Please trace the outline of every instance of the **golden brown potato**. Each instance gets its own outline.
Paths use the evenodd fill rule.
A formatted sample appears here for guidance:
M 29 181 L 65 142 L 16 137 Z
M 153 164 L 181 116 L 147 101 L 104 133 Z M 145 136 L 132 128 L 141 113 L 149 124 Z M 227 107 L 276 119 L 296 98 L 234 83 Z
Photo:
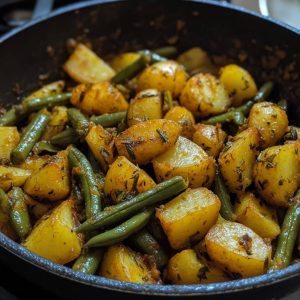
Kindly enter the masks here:
M 51 96 L 57 94 L 62 93 L 65 86 L 65 82 L 62 80 L 58 80 L 60 81 L 56 81 L 43 86 L 43 87 L 35 91 L 25 98 L 25 101 L 29 99 L 37 98 L 41 98 Z
M 94 155 L 97 160 L 100 164 L 102 168 L 106 173 L 107 170 L 109 165 L 113 162 L 114 158 L 114 137 L 106 130 L 100 125 L 93 125 L 95 124 L 91 125 L 88 133 L 85 139 L 91 151 Z
M 144 283 L 148 284 L 159 283 L 159 272 L 153 262 L 149 261 L 149 262 L 140 254 L 123 245 L 115 245 L 109 247 L 105 252 L 101 266 L 100 272 L 100 276 L 117 280 L 135 283 Z
M 169 261 L 167 271 L 167 276 L 170 281 L 174 284 L 195 284 L 204 283 L 221 282 L 231 280 L 225 272 L 217 267 L 211 262 L 206 261 L 203 257 L 199 258 L 194 250 L 190 249 L 186 249 L 174 255 Z
M 225 182 L 231 192 L 236 193 L 242 192 L 252 183 L 253 177 L 253 169 L 255 162 L 257 153 L 257 149 L 259 146 L 259 131 L 255 128 L 249 128 L 236 135 L 233 139 L 228 142 L 220 154 L 218 162 L 220 166 L 221 172 Z
M 20 140 L 20 136 L 18 131 L 16 127 L 6 127 L 2 126 L 4 127 L 0 127 L 0 161 L 5 162 L 10 160 L 10 155 L 12 151 L 18 144 Z
M 227 134 L 222 130 L 221 126 L 217 125 L 216 126 L 210 125 L 200 124 L 198 124 L 194 126 L 194 133 L 192 137 L 193 142 L 202 147 L 206 152 L 209 155 L 216 158 L 219 154 L 221 150 L 223 147 Z
M 205 241 L 208 253 L 211 259 L 221 265 L 226 269 L 243 277 L 248 277 L 262 274 L 266 271 L 271 254 L 271 247 L 266 244 L 262 238 L 249 228 L 241 224 L 233 222 L 223 221 L 213 226 L 205 237 Z
M 148 89 L 141 92 L 137 94 L 135 98 L 131 100 L 128 108 L 127 117 L 127 123 L 129 127 L 144 121 L 156 119 L 162 119 L 162 104 L 161 93 L 154 89 Z
M 159 91 L 167 91 L 167 90 L 171 92 L 174 98 L 178 97 L 184 86 L 186 82 L 188 76 L 183 67 L 176 62 L 170 60 L 168 61 L 158 62 L 146 68 L 139 76 L 137 82 L 137 87 L 138 91 L 141 91 L 147 89 L 153 88 Z
M 239 197 L 235 204 L 234 211 L 236 215 L 236 221 L 237 221 L 252 229 L 255 232 L 261 237 L 264 238 L 275 239 L 280 233 L 280 227 L 277 219 L 276 210 L 270 207 L 265 204 L 260 200 L 256 198 L 254 194 L 248 192 L 239 196 Z
M 195 120 L 193 115 L 189 110 L 184 107 L 180 106 L 175 106 L 175 107 L 169 110 L 164 117 L 164 119 L 172 120 L 178 123 L 182 126 L 182 131 L 181 135 L 187 138 L 191 139 L 194 131 L 193 125 L 195 124 Z
M 97 115 L 127 110 L 128 104 L 122 93 L 115 87 L 107 81 L 103 81 L 103 82 L 96 84 L 91 85 L 81 84 L 74 88 L 72 92 L 71 103 L 80 109 L 84 112 L 89 115 L 95 114 Z
M 134 52 L 126 52 L 128 53 L 123 53 L 118 55 L 113 58 L 110 64 L 113 69 L 117 72 L 121 71 L 123 69 L 141 57 L 142 56 L 138 53 Z
M 203 149 L 191 141 L 185 138 L 180 136 L 174 146 L 153 160 L 153 166 L 156 177 L 159 182 L 166 180 L 178 175 L 183 177 L 188 180 L 189 186 L 193 188 L 203 186 L 210 187 L 214 179 L 215 173 L 215 158 L 209 157 Z
M 249 72 L 241 67 L 235 64 L 230 64 L 220 69 L 220 80 L 224 86 L 228 94 L 232 101 L 233 106 L 240 106 L 244 102 L 249 99 L 253 97 L 257 94 L 257 87 L 255 82 L 253 78 Z
M 84 45 L 79 43 L 76 47 L 74 51 L 63 66 L 65 72 L 73 79 L 78 82 L 83 83 L 96 83 L 107 80 L 110 80 L 115 74 L 114 70 L 99 57 L 91 50 Z
M 74 230 L 75 226 L 78 225 L 75 212 L 73 208 L 73 200 L 66 200 L 54 209 L 51 214 L 40 219 L 32 231 L 23 244 L 24 247 L 33 252 L 58 264 L 65 264 L 77 258 L 81 252 L 81 240 L 78 235 Z
M 24 191 L 30 196 L 38 198 L 42 200 L 46 200 L 55 201 L 65 199 L 69 195 L 70 191 L 70 185 L 69 164 L 66 151 L 61 151 L 51 158 L 44 166 L 33 173 L 26 181 L 24 187 Z
M 151 120 L 134 125 L 122 132 L 115 140 L 115 142 L 119 155 L 127 157 L 130 160 L 139 164 L 145 164 L 149 162 L 157 156 L 163 153 L 175 144 L 176 141 L 181 132 L 181 126 L 173 121 L 161 119 Z
M 185 107 L 192 112 L 195 116 L 200 117 L 206 117 L 210 115 L 218 114 L 226 111 L 231 103 L 226 91 L 222 84 L 217 78 L 210 74 L 204 74 L 200 73 L 200 74 L 195 75 L 188 80 L 184 88 L 181 93 L 180 98 L 180 104 Z
M 300 185 L 300 141 L 297 141 L 283 145 L 270 147 L 261 152 L 254 167 L 255 186 L 260 195 L 269 203 L 276 206 L 289 206 L 289 200 L 294 194 Z
M 261 137 L 261 145 L 262 149 L 275 145 L 283 136 L 286 132 L 288 128 L 288 118 L 286 112 L 282 108 L 275 104 L 270 102 L 261 102 L 255 104 L 252 108 L 249 114 L 248 123 L 248 127 L 255 127 L 259 130 Z
M 136 192 L 144 192 L 152 188 L 156 185 L 152 178 L 143 170 L 138 167 L 132 163 L 124 156 L 119 156 L 110 167 L 105 177 L 104 190 L 105 195 L 110 197 L 115 203 L 119 202 L 124 199 L 131 194 L 136 194 Z
M 0 186 L 4 191 L 8 191 L 11 187 L 16 186 L 18 187 L 23 185 L 28 177 L 31 175 L 31 171 L 22 169 L 20 168 L 4 166 L 0 166 Z
M 160 222 L 165 233 L 173 249 L 182 249 L 189 246 L 193 242 L 202 239 L 210 228 L 216 223 L 221 205 L 219 198 L 212 192 L 206 188 L 198 188 L 196 189 L 189 189 L 167 203 L 159 207 L 156 212 L 156 216 Z
M 25 161 L 20 164 L 15 167 L 17 167 L 22 169 L 31 171 L 32 173 L 36 171 L 42 167 L 48 162 L 51 157 L 50 155 L 45 155 L 41 156 L 35 155 L 31 155 L 33 156 L 29 156 Z
M 29 196 L 27 194 L 23 194 L 25 195 L 24 199 L 31 217 L 36 221 L 46 214 L 52 207 L 50 204 L 42 203 L 33 199 Z

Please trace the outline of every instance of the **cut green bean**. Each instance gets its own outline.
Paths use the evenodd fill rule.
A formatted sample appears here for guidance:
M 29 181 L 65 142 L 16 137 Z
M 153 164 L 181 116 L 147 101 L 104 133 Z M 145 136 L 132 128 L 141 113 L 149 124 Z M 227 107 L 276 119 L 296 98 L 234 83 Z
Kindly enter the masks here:
M 76 132 L 73 128 L 68 128 L 63 131 L 59 133 L 52 137 L 50 141 L 51 143 L 51 144 L 62 147 L 66 147 L 70 145 L 71 144 L 76 144 L 80 139 L 79 135 Z
M 234 214 L 232 205 L 230 199 L 230 195 L 228 192 L 222 177 L 219 167 L 217 167 L 216 172 L 216 174 L 214 186 L 214 190 L 216 194 L 219 198 L 221 202 L 221 206 L 220 213 L 223 218 L 229 221 L 234 221 L 235 219 L 235 214 Z
M 171 58 L 177 55 L 178 51 L 178 49 L 176 47 L 172 46 L 164 46 L 166 47 L 157 48 L 152 51 L 158 55 L 163 56 L 161 57 Z
M 173 107 L 173 98 L 171 93 L 168 89 L 166 92 L 165 90 L 163 94 L 164 104 L 167 106 L 168 110 L 172 109 Z
M 96 273 L 102 259 L 103 255 L 103 250 L 101 249 L 89 249 L 86 253 L 82 254 L 75 262 L 73 265 L 72 269 L 83 273 L 93 275 Z
M 69 108 L 68 111 L 68 116 L 69 120 L 79 137 L 83 138 L 87 135 L 89 128 L 89 121 L 78 109 L 74 108 Z
M 92 116 L 90 119 L 90 121 L 94 123 L 102 126 L 105 128 L 117 126 L 124 118 L 126 118 L 127 111 L 120 111 L 122 112 L 118 112 L 109 114 L 105 114 L 98 116 Z
M 1 211 L 5 214 L 9 214 L 11 207 L 11 205 L 8 198 L 6 194 L 2 188 L 0 188 L 0 211 Z
M 155 239 L 146 229 L 142 229 L 142 230 L 138 232 L 130 237 L 130 241 L 141 251 L 149 255 L 152 255 L 155 259 L 157 264 L 160 268 L 166 265 L 168 261 L 168 257 L 166 253 Z
M 36 143 L 33 149 L 33 153 L 38 155 L 43 152 L 56 153 L 61 150 L 50 143 L 51 142 L 45 141 L 41 141 L 37 143 Z
M 79 150 L 74 147 L 71 147 L 68 156 L 70 163 L 72 167 L 78 170 L 77 174 L 82 186 L 83 197 L 85 202 L 86 215 L 87 219 L 91 218 L 98 214 L 101 210 L 101 196 L 98 187 L 96 178 L 92 168 L 89 162 L 85 156 Z
M 29 214 L 23 191 L 22 190 L 22 189 L 18 187 L 14 187 L 10 193 L 9 192 L 9 196 L 12 201 L 12 205 L 10 215 L 11 224 L 12 224 L 15 230 L 20 238 L 23 239 L 29 234 L 32 228 L 31 226 Z
M 187 183 L 181 176 L 177 176 L 170 179 L 159 184 L 155 187 L 145 192 L 139 194 L 135 197 L 127 201 L 122 202 L 107 208 L 102 212 L 86 221 L 77 228 L 77 232 L 82 232 L 96 229 L 101 228 L 105 226 L 112 225 L 124 220 L 129 217 L 136 213 L 142 209 L 153 205 L 175 196 L 184 190 L 188 187 Z
M 0 117 L 0 126 L 8 126 L 15 125 L 17 123 L 18 117 L 16 114 L 15 106 L 5 113 Z
M 285 99 L 281 99 L 277 104 L 279 105 L 277 106 L 280 106 L 283 110 L 287 112 L 288 110 L 288 104 L 286 100 Z
M 105 232 L 95 236 L 88 241 L 84 246 L 89 248 L 90 247 L 98 247 L 109 246 L 121 242 L 144 227 L 148 222 L 154 211 L 154 208 L 149 208 L 144 211 L 132 217 L 120 225 L 116 227 Z
M 155 64 L 153 63 L 165 61 L 167 60 L 167 58 L 160 55 L 150 50 L 147 49 L 143 50 L 142 50 L 138 52 L 142 54 L 146 57 L 150 64 Z
M 290 264 L 292 257 L 293 252 L 298 235 L 300 228 L 300 195 L 299 190 L 294 199 L 294 203 L 291 206 L 287 211 L 281 228 L 281 232 L 279 236 L 276 250 L 272 261 L 269 270 L 270 272 L 278 270 L 286 267 Z
M 26 128 L 24 133 L 19 143 L 16 148 L 12 151 L 11 155 L 11 159 L 13 163 L 18 164 L 24 162 L 33 148 L 36 143 L 38 142 L 42 135 L 50 119 L 49 115 L 46 114 L 42 112 L 39 112 L 29 124 Z

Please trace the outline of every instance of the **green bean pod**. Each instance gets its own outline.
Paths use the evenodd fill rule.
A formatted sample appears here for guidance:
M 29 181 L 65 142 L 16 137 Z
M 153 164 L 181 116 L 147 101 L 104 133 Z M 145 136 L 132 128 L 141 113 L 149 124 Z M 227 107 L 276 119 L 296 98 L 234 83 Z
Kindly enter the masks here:
M 59 133 L 52 137 L 50 141 L 51 143 L 51 144 L 62 147 L 66 147 L 70 145 L 71 144 L 76 144 L 80 139 L 80 138 L 76 131 L 72 128 L 68 128 L 63 131 Z
M 9 200 L 6 194 L 2 188 L 0 188 L 0 210 L 5 214 L 9 214 L 11 207 L 10 201 Z
M 113 113 L 107 114 L 103 114 L 99 116 L 92 116 L 90 119 L 90 121 L 96 124 L 100 125 L 105 128 L 117 126 L 126 116 L 127 112 L 126 111 L 122 111 L 120 112 Z
M 173 107 L 173 98 L 171 93 L 168 89 L 167 91 L 164 91 L 163 96 L 164 104 L 167 106 L 168 110 L 172 109 Z
M 36 154 L 38 155 L 43 152 L 56 153 L 59 151 L 60 151 L 60 149 L 54 146 L 54 145 L 47 141 L 41 141 L 37 143 L 36 143 L 33 149 L 34 154 Z
M 279 106 L 284 110 L 287 112 L 288 110 L 288 104 L 286 100 L 284 99 L 280 99 L 282 100 L 278 101 L 277 105 L 278 103 L 278 107 Z
M 172 197 L 178 194 L 184 190 L 188 187 L 187 183 L 181 176 L 177 176 L 172 178 L 157 185 L 154 188 L 147 191 L 139 194 L 135 197 L 126 201 L 117 204 L 107 208 L 103 211 L 91 218 L 86 221 L 77 228 L 77 232 L 83 232 L 100 228 L 105 226 L 112 225 L 124 220 L 129 217 L 136 213 L 142 209 L 153 205 L 167 199 Z
M 132 217 L 123 223 L 116 227 L 105 232 L 95 236 L 88 241 L 83 247 L 98 247 L 109 246 L 121 242 L 126 239 L 131 235 L 143 228 L 148 222 L 154 211 L 154 208 L 149 208 L 144 211 Z
M 78 109 L 74 108 L 69 108 L 68 111 L 68 116 L 69 120 L 79 137 L 83 138 L 87 135 L 89 128 L 89 121 Z
M 103 255 L 103 250 L 101 249 L 89 249 L 86 253 L 82 254 L 75 262 L 72 267 L 72 269 L 83 273 L 93 275 L 96 273 L 102 259 Z
M 172 46 L 164 46 L 166 47 L 162 47 L 154 49 L 153 52 L 160 56 L 168 58 L 171 58 L 178 54 L 178 49 L 176 47 Z
M 18 117 L 16 114 L 16 110 L 14 106 L 0 117 L 0 126 L 8 126 L 15 125 L 17 123 Z
M 16 148 L 12 151 L 11 155 L 11 159 L 13 163 L 17 164 L 22 163 L 26 159 L 36 143 L 38 142 L 42 135 L 50 119 L 49 115 L 46 114 L 42 112 L 39 112 L 29 124 L 26 128 L 24 133 L 19 143 Z
M 139 51 L 139 53 L 140 53 L 147 57 L 148 60 L 150 64 L 155 64 L 153 63 L 165 61 L 167 60 L 167 58 L 162 56 L 158 54 L 153 51 L 147 49 Z

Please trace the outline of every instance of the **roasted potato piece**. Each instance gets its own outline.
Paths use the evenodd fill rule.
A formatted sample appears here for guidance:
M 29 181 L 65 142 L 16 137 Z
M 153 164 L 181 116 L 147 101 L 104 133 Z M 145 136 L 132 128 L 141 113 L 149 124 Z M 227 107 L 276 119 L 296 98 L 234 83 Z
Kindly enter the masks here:
M 212 192 L 206 188 L 199 188 L 195 189 L 189 189 L 156 210 L 156 216 L 159 220 L 165 233 L 167 236 L 171 246 L 175 249 L 182 249 L 191 245 L 190 243 L 201 239 L 216 222 L 217 220 L 221 204 L 219 198 Z
M 20 136 L 18 131 L 16 127 L 0 127 L 0 138 L 1 136 L 0 143 L 0 161 L 5 162 L 10 160 L 10 155 L 12 151 L 18 144 L 20 140 Z
M 156 185 L 152 178 L 143 170 L 138 167 L 132 163 L 124 156 L 119 156 L 110 167 L 105 178 L 104 189 L 105 195 L 111 197 L 115 203 L 119 202 L 124 199 L 131 194 L 139 193 L 144 192 L 152 188 Z
M 300 141 L 297 141 L 283 145 L 270 147 L 261 152 L 257 159 L 254 170 L 255 186 L 259 194 L 269 203 L 276 206 L 289 206 L 289 200 L 300 186 Z
M 159 182 L 166 180 L 178 175 L 182 176 L 189 181 L 189 186 L 193 188 L 203 186 L 210 187 L 214 179 L 215 173 L 215 161 L 212 157 L 208 156 L 203 149 L 191 141 L 185 138 L 180 136 L 174 146 L 153 160 L 153 166 L 156 177 Z
M 131 100 L 128 108 L 127 117 L 127 122 L 128 126 L 132 126 L 141 122 L 148 121 L 146 120 L 161 119 L 162 117 L 162 101 L 160 92 L 154 89 L 149 89 L 141 92 L 137 94 L 135 98 Z
M 192 137 L 193 142 L 200 146 L 205 150 L 207 154 L 213 157 L 217 157 L 223 147 L 227 135 L 221 128 L 221 126 L 215 125 L 217 126 L 201 124 L 198 124 L 194 126 L 194 133 Z
M 104 171 L 107 171 L 109 165 L 113 162 L 114 158 L 114 137 L 106 130 L 100 125 L 92 125 L 90 128 L 88 133 L 85 139 L 90 149 L 94 155 Z
M 73 79 L 78 82 L 83 83 L 96 83 L 107 80 L 110 80 L 115 74 L 114 70 L 99 57 L 90 49 L 84 45 L 79 43 L 76 47 L 74 51 L 63 66 L 65 72 Z
M 224 86 L 228 94 L 232 101 L 233 106 L 240 106 L 244 102 L 249 99 L 253 97 L 257 94 L 257 87 L 255 82 L 253 78 L 249 72 L 243 68 L 235 64 L 230 64 L 220 69 L 220 81 Z
M 260 200 L 256 198 L 254 194 L 248 192 L 239 196 L 239 197 L 235 204 L 234 210 L 237 217 L 236 220 L 237 221 L 252 229 L 255 232 L 261 237 L 264 238 L 275 239 L 280 233 L 280 227 L 277 219 L 276 210 L 266 205 Z
M 140 58 L 141 55 L 139 53 L 135 52 L 126 52 L 128 53 L 123 53 L 114 57 L 111 62 L 110 64 L 113 69 L 117 72 L 121 71 L 123 69 L 134 62 L 135 61 Z
M 170 281 L 174 284 L 195 284 L 204 283 L 221 282 L 231 280 L 225 272 L 217 267 L 211 262 L 204 260 L 204 258 L 199 258 L 194 250 L 190 249 L 186 249 L 174 255 L 169 261 L 167 271 L 167 276 Z
M 69 165 L 66 151 L 61 151 L 51 158 L 44 166 L 33 173 L 26 181 L 24 187 L 24 191 L 30 196 L 38 198 L 42 200 L 46 200 L 55 201 L 65 199 L 69 195 L 70 191 L 70 184 Z
M 231 103 L 227 93 L 223 85 L 217 78 L 210 74 L 204 74 L 200 73 L 200 74 L 195 75 L 188 80 L 184 88 L 181 93 L 180 98 L 180 104 L 185 107 L 192 112 L 195 116 L 200 117 L 206 117 L 210 115 L 218 114 L 226 111 Z
M 72 92 L 71 103 L 80 109 L 87 114 L 90 115 L 94 114 L 99 115 L 107 113 L 110 113 L 127 110 L 128 104 L 122 93 L 115 87 L 107 81 L 103 81 L 103 82 L 96 84 L 91 85 L 81 84 L 74 88 Z
M 233 139 L 228 142 L 220 154 L 218 161 L 220 166 L 221 172 L 225 182 L 231 192 L 236 193 L 242 192 L 252 183 L 253 177 L 253 169 L 257 153 L 257 149 L 259 146 L 259 131 L 255 128 L 248 128 L 235 136 Z
M 262 149 L 275 145 L 283 136 L 286 132 L 288 128 L 288 118 L 286 112 L 282 108 L 275 104 L 270 102 L 261 102 L 255 104 L 252 108 L 249 114 L 248 123 L 248 127 L 255 127 L 259 130 L 261 137 L 261 145 Z
M 58 264 L 65 264 L 77 258 L 81 252 L 81 240 L 77 233 L 73 230 L 78 222 L 73 207 L 73 200 L 66 200 L 54 209 L 51 214 L 40 219 L 32 231 L 23 244 L 24 247 L 33 252 Z
M 148 263 L 142 255 L 138 253 L 123 245 L 115 245 L 109 247 L 106 251 L 104 255 L 102 263 L 100 272 L 100 276 L 117 280 L 135 283 L 144 283 L 151 284 L 159 282 L 159 272 L 154 264 L 150 262 Z
M 243 277 L 248 277 L 262 274 L 266 271 L 271 254 L 271 247 L 266 244 L 262 238 L 249 228 L 241 224 L 233 222 L 224 221 L 213 226 L 208 233 L 205 238 L 206 247 L 210 258 L 231 272 L 238 274 Z
M 187 138 L 191 139 L 194 131 L 193 125 L 195 124 L 195 120 L 193 115 L 189 110 L 184 107 L 180 106 L 175 106 L 175 107 L 169 110 L 164 117 L 164 119 L 171 120 L 172 120 L 178 123 L 182 126 L 182 131 L 181 135 Z
M 36 221 L 46 214 L 52 207 L 50 204 L 42 203 L 33 199 L 29 196 L 25 194 L 25 202 L 26 204 L 31 217 L 33 217 L 35 221 Z
M 22 169 L 20 168 L 4 166 L 0 166 L 0 186 L 4 191 L 8 191 L 12 186 L 16 186 L 18 187 L 23 185 L 28 177 L 31 175 L 31 171 Z
M 135 125 L 125 130 L 114 140 L 119 154 L 126 157 L 130 160 L 139 164 L 145 164 L 149 162 L 157 156 L 163 153 L 175 144 L 176 141 L 181 132 L 181 126 L 173 121 L 161 119 L 150 120 Z
M 35 155 L 31 155 L 33 156 L 30 156 L 22 163 L 16 166 L 17 167 L 22 169 L 31 171 L 32 173 L 36 171 L 42 167 L 48 162 L 51 157 L 50 155 L 45 155 L 41 156 Z
M 65 86 L 65 82 L 62 80 L 58 80 L 60 81 L 56 81 L 43 86 L 43 87 L 35 91 L 25 98 L 26 100 L 36 98 L 41 98 L 50 96 L 62 93 Z
M 139 76 L 137 80 L 137 90 L 140 91 L 147 89 L 153 88 L 159 91 L 164 91 L 169 90 L 174 98 L 178 97 L 184 86 L 186 82 L 188 76 L 183 67 L 176 62 L 170 60 L 168 61 L 158 62 L 146 68 Z

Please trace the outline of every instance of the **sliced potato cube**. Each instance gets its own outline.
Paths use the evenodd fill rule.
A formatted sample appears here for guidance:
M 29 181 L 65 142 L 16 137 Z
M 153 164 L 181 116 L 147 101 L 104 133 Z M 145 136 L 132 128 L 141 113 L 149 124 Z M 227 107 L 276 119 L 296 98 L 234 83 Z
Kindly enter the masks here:
M 33 172 L 37 171 L 39 169 L 45 165 L 49 160 L 52 157 L 49 155 L 45 155 L 41 156 L 35 155 L 31 155 L 33 156 L 29 156 L 25 161 L 18 165 L 16 167 Z
M 8 191 L 11 187 L 16 186 L 18 187 L 23 185 L 28 177 L 31 175 L 31 171 L 22 169 L 20 168 L 4 166 L 0 166 L 0 186 L 4 191 Z
M 18 144 L 20 140 L 20 136 L 18 131 L 16 127 L 0 127 L 0 161 L 4 161 L 5 162 L 10 160 L 10 155 L 12 151 Z

